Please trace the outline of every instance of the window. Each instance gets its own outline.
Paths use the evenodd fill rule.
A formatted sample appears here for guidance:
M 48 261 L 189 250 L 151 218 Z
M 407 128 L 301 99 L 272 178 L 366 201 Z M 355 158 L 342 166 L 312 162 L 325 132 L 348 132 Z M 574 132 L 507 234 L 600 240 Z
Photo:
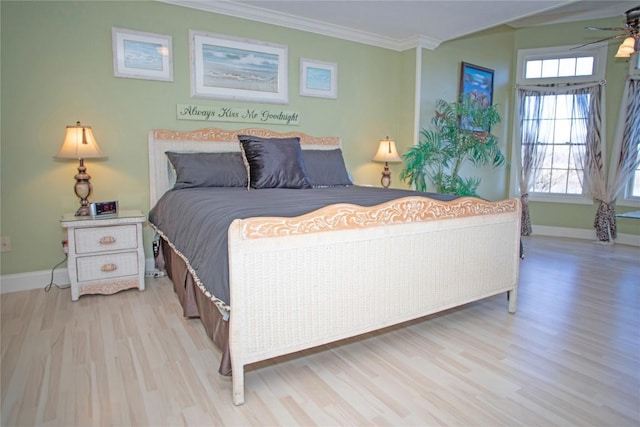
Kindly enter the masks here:
M 628 183 L 627 182 L 626 188 L 624 194 L 624 199 L 633 203 L 633 204 L 640 203 L 640 162 L 636 167 L 634 172 L 632 173 Z M 640 144 L 637 148 L 636 155 L 640 157 Z
M 630 63 L 631 71 L 630 69 L 630 74 L 633 75 L 640 75 L 640 53 L 634 53 L 631 58 Z
M 636 168 L 634 173 L 627 188 L 627 194 L 625 198 L 630 199 L 636 199 L 640 201 L 640 163 Z M 639 145 L 638 154 L 640 157 L 640 147 Z
M 544 84 L 579 83 L 605 80 L 607 43 L 600 43 L 577 49 L 571 46 L 537 49 L 518 50 L 517 83 L 521 85 Z
M 514 154 L 522 156 L 523 168 L 529 168 L 527 175 L 527 192 L 532 199 L 558 201 L 591 202 L 584 194 L 583 160 L 586 153 L 589 134 L 595 126 L 599 126 L 599 106 L 594 103 L 597 98 L 592 99 L 592 91 L 579 84 L 603 81 L 607 46 L 601 45 L 581 50 L 571 50 L 571 47 L 523 50 L 518 52 L 518 89 L 519 115 L 517 119 L 516 134 L 521 150 L 514 150 Z
M 633 204 L 640 203 L 640 164 L 634 172 L 631 177 L 626 187 L 625 196 L 624 198 L 628 201 L 631 201 Z M 630 62 L 630 75 L 634 75 L 636 76 L 640 75 L 640 54 L 636 53 L 632 55 Z M 639 145 L 637 155 L 640 156 L 640 147 Z
M 551 78 L 583 76 L 592 76 L 594 61 L 592 56 L 586 57 L 559 58 L 547 59 L 534 59 L 526 61 L 525 74 L 525 79 Z
M 533 170 L 529 190 L 535 193 L 560 194 L 582 194 L 582 161 L 585 151 L 585 141 L 587 118 L 587 111 L 578 107 L 578 103 L 589 104 L 588 95 L 562 94 L 541 95 L 540 94 L 525 96 L 525 103 L 530 108 L 525 108 L 525 115 L 521 119 L 523 123 L 523 133 L 535 125 L 526 122 L 534 120 L 538 121 L 540 138 L 537 142 L 540 146 L 541 155 L 543 159 L 539 167 Z M 539 103 L 547 114 L 537 118 L 530 109 Z M 527 145 L 527 136 L 522 134 L 521 139 L 523 145 Z M 532 151 L 530 147 L 522 152 Z

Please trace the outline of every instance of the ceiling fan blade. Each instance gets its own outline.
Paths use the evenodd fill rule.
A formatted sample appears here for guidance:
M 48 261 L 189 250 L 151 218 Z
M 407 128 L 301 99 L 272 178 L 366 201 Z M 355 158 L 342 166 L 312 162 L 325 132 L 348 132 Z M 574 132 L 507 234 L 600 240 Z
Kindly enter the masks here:
M 586 43 L 572 48 L 569 50 L 573 50 L 581 48 L 590 45 L 598 43 L 605 41 L 619 38 L 628 36 L 628 34 L 619 34 L 617 35 L 611 36 L 598 40 L 591 42 Z
M 592 30 L 611 31 L 627 31 L 627 28 L 621 27 L 594 27 L 590 26 L 592 27 L 585 27 L 586 30 Z

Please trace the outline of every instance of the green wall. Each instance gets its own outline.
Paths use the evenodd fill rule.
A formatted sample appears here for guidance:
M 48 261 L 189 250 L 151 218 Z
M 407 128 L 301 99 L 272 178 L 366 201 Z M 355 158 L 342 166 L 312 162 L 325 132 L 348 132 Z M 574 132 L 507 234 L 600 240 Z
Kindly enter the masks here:
M 156 128 L 188 130 L 212 125 L 230 129 L 257 126 L 243 123 L 213 123 L 176 120 L 176 103 L 190 103 L 212 106 L 261 107 L 253 103 L 197 99 L 190 98 L 188 29 L 192 29 L 287 45 L 289 58 L 289 104 L 281 107 L 301 114 L 300 126 L 270 126 L 275 130 L 287 132 L 297 130 L 320 136 L 342 136 L 345 161 L 359 184 L 378 185 L 382 165 L 370 162 L 380 139 L 400 133 L 404 114 L 413 110 L 413 98 L 408 98 L 403 76 L 414 72 L 403 53 L 303 32 L 151 1 L 56 1 L 28 2 L 2 0 L 1 6 L 1 110 L 1 235 L 11 237 L 12 251 L 2 253 L 0 274 L 7 274 L 47 270 L 63 258 L 60 241 L 65 237 L 58 221 L 62 213 L 75 211 L 79 203 L 72 190 L 78 162 L 53 159 L 62 142 L 65 127 L 78 121 L 92 126 L 98 143 L 108 158 L 100 161 L 87 160 L 86 164 L 94 186 L 93 201 L 118 199 L 122 209 L 139 208 L 148 213 L 147 132 Z M 112 26 L 173 36 L 174 82 L 165 82 L 113 77 L 111 30 Z M 298 96 L 300 57 L 338 63 L 338 100 Z M 150 230 L 145 228 L 145 248 L 150 257 Z
M 494 104 L 497 105 L 503 121 L 491 130 L 498 136 L 502 150 L 507 156 L 510 152 L 510 131 L 512 92 L 512 72 L 514 59 L 513 38 L 513 30 L 503 26 L 468 37 L 446 42 L 433 51 L 424 49 L 422 55 L 422 83 L 420 100 L 420 128 L 430 128 L 435 109 L 435 103 L 439 98 L 452 103 L 458 96 L 461 63 L 462 61 L 494 70 Z M 483 197 L 493 200 L 501 199 L 508 196 L 508 185 L 510 169 L 507 167 L 478 169 L 467 163 L 461 173 L 466 176 L 479 176 L 482 180 L 477 192 Z
M 287 45 L 289 57 L 289 104 L 282 107 L 300 113 L 300 127 L 270 126 L 277 131 L 298 130 L 319 136 L 342 136 L 346 164 L 359 184 L 378 186 L 382 165 L 370 161 L 380 140 L 387 135 L 396 140 L 401 155 L 413 144 L 414 124 L 416 49 L 398 52 L 314 34 L 150 1 L 4 1 L 0 1 L 1 37 L 0 234 L 11 237 L 12 251 L 1 254 L 0 275 L 48 270 L 62 258 L 60 241 L 65 237 L 58 220 L 63 213 L 75 211 L 79 203 L 72 190 L 77 163 L 53 159 L 62 142 L 65 127 L 78 121 L 92 126 L 97 140 L 108 159 L 86 162 L 94 187 L 93 201 L 118 199 L 122 209 L 139 208 L 148 213 L 147 132 L 157 128 L 189 130 L 212 125 L 230 129 L 256 126 L 252 124 L 181 121 L 176 119 L 176 105 L 189 103 L 212 106 L 260 107 L 260 104 L 190 98 L 188 29 L 193 29 Z M 460 61 L 495 69 L 495 102 L 500 105 L 504 122 L 494 130 L 509 155 L 510 150 L 515 58 L 516 49 L 579 42 L 594 33 L 584 34 L 581 24 L 518 30 L 503 27 L 442 44 L 436 51 L 421 49 L 420 127 L 428 125 L 432 115 L 435 99 L 453 100 L 457 96 Z M 164 82 L 113 77 L 111 34 L 112 26 L 173 36 L 174 82 Z M 298 96 L 300 57 L 338 63 L 338 99 L 334 100 Z M 591 229 L 595 206 L 532 204 L 532 216 L 536 224 Z M 509 168 L 483 170 L 480 194 L 493 200 L 509 195 Z M 610 124 L 617 113 L 626 63 L 612 60 L 608 65 L 607 110 Z M 392 164 L 393 187 L 407 188 L 398 178 L 401 164 Z M 637 225 L 620 222 L 618 232 L 640 234 Z M 150 230 L 145 227 L 145 249 L 150 257 Z M 618 25 L 617 20 L 603 20 L 602 25 Z M 613 131 L 613 124 L 607 126 L 609 136 Z

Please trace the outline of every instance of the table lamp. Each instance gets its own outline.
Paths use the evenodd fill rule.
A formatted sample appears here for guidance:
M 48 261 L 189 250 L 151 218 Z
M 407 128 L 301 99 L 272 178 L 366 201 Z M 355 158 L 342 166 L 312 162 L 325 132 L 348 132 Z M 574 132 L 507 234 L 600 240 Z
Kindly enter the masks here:
M 74 187 L 75 194 L 80 198 L 80 206 L 75 215 L 78 216 L 90 216 L 89 200 L 88 199 L 92 191 L 92 186 L 90 182 L 90 176 L 86 172 L 86 168 L 84 165 L 84 159 L 91 158 L 106 158 L 101 151 L 94 137 L 91 126 L 84 126 L 78 121 L 75 126 L 70 125 L 66 127 L 66 135 L 62 146 L 55 157 L 62 159 L 79 159 L 78 173 L 74 177 L 76 180 Z
M 372 160 L 378 162 L 383 162 L 385 163 L 381 179 L 381 183 L 384 188 L 388 188 L 391 183 L 391 173 L 388 167 L 388 163 L 396 163 L 403 162 L 399 155 L 396 148 L 395 141 L 390 140 L 388 136 L 383 140 L 381 140 L 377 151 Z

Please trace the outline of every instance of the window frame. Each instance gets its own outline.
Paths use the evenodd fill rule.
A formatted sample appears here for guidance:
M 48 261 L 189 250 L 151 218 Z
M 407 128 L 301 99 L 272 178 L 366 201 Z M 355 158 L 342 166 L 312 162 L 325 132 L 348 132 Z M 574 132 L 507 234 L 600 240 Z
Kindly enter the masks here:
M 625 186 L 623 193 L 623 197 L 618 204 L 623 206 L 640 207 L 640 196 L 634 196 L 630 193 L 633 191 L 633 184 L 634 176 L 632 175 Z
M 521 86 L 534 85 L 573 83 L 584 83 L 598 81 L 605 81 L 608 47 L 607 42 L 600 42 L 588 46 L 572 45 L 543 48 L 519 49 L 517 53 L 516 84 Z M 588 76 L 578 76 L 543 78 L 525 78 L 525 65 L 528 60 L 575 58 L 589 56 L 593 57 L 593 73 Z M 582 194 L 543 193 L 529 192 L 529 201 L 590 205 L 594 203 L 592 198 L 583 192 Z M 521 165 L 520 123 L 521 121 L 518 112 L 519 105 L 516 92 L 515 97 L 515 104 L 513 134 L 514 143 L 512 148 L 512 164 Z M 519 183 L 520 168 L 512 168 L 512 194 L 520 194 Z M 601 132 L 605 133 L 605 123 L 603 119 Z
M 623 198 L 617 203 L 623 206 L 640 207 L 640 196 L 632 196 L 631 193 L 633 190 L 633 184 L 634 176 L 632 175 L 627 182 L 623 191 Z M 637 53 L 632 54 L 630 61 L 630 67 L 629 74 L 632 76 L 640 76 L 640 53 L 636 52 Z
M 640 76 L 640 54 L 639 52 L 635 52 L 631 57 L 630 64 L 630 75 L 635 76 Z
M 587 46 L 564 46 L 544 48 L 526 49 L 519 49 L 517 55 L 517 66 L 516 83 L 520 85 L 534 84 L 539 85 L 555 83 L 559 84 L 566 83 L 582 83 L 605 80 L 606 74 L 607 55 L 608 47 L 607 43 L 603 42 Z M 531 78 L 527 79 L 524 75 L 525 67 L 525 62 L 533 60 L 557 59 L 585 57 L 586 56 L 592 56 L 594 60 L 594 71 L 592 75 L 586 76 L 577 76 L 542 78 Z

